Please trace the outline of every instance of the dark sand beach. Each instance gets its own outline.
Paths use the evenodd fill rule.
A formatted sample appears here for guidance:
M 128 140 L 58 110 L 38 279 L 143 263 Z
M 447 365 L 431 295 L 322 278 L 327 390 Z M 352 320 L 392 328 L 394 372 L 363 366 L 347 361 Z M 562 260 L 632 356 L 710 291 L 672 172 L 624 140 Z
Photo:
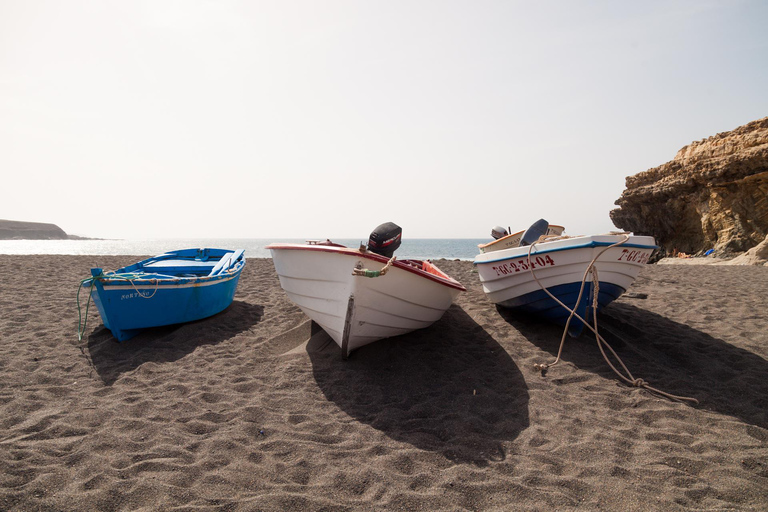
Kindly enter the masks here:
M 363 347 L 343 362 L 338 347 L 291 303 L 280 288 L 271 260 L 248 259 L 234 303 L 221 314 L 192 324 L 148 330 L 122 345 L 114 340 L 93 307 L 84 340 L 77 342 L 76 286 L 93 265 L 110 270 L 139 260 L 135 257 L 73 256 L 0 256 L 0 510 L 26 511 L 205 510 L 426 510 L 768 510 L 768 267 L 651 265 L 643 269 L 631 292 L 609 306 L 599 318 L 609 340 L 634 375 L 667 392 L 698 398 L 699 406 L 674 402 L 618 382 L 589 335 L 567 341 L 562 362 L 541 375 L 533 366 L 554 359 L 562 329 L 498 310 L 486 300 L 471 262 L 437 260 L 437 265 L 468 287 L 442 319 L 430 328 Z

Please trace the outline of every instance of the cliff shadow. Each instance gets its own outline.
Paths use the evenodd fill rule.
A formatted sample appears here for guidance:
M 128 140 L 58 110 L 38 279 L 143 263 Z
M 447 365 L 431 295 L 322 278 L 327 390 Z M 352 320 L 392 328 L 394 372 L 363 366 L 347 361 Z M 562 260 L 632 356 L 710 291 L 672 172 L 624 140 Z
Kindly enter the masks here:
M 199 346 L 219 343 L 247 330 L 262 319 L 264 308 L 260 305 L 255 305 L 235 300 L 227 309 L 213 316 L 193 322 L 146 329 L 133 338 L 123 342 L 118 342 L 109 330 L 102 325 L 88 336 L 87 348 L 92 366 L 105 385 L 112 385 L 121 374 L 134 370 L 143 364 L 150 361 L 159 363 L 177 360 L 192 352 Z
M 342 360 L 339 347 L 326 335 L 313 337 L 307 347 L 317 384 L 327 398 L 356 420 L 370 425 L 395 440 L 408 443 L 418 448 L 439 453 L 452 461 L 467 462 L 482 466 L 505 459 L 506 455 L 502 442 L 514 440 L 529 424 L 528 406 L 529 392 L 522 373 L 502 347 L 489 335 L 459 306 L 453 305 L 438 322 L 427 328 L 404 335 L 375 342 L 354 351 L 346 361 Z
M 675 395 L 695 398 L 700 401 L 698 407 L 739 418 L 746 423 L 768 429 L 768 360 L 701 331 L 630 304 L 615 302 L 604 309 L 598 317 L 599 331 L 620 357 L 635 378 L 642 378 L 652 386 Z M 608 379 L 619 380 L 604 360 L 597 347 L 593 332 L 586 331 L 578 338 L 568 338 L 561 358 L 585 370 L 594 372 Z M 498 307 L 501 316 L 530 341 L 553 355 L 557 355 L 563 327 L 524 318 L 513 312 Z

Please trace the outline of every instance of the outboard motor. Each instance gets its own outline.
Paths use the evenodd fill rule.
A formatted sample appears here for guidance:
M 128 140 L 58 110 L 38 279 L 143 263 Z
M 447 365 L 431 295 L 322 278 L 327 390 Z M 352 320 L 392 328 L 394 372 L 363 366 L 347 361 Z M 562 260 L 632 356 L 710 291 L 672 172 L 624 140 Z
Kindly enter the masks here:
M 509 234 L 507 230 L 501 226 L 497 226 L 492 229 L 491 234 L 493 238 L 497 240 L 506 236 Z
M 372 252 L 388 258 L 392 257 L 394 253 L 401 244 L 402 229 L 391 221 L 378 226 L 370 235 L 368 243 L 368 250 Z
M 520 242 L 520 246 L 526 246 L 530 245 L 538 240 L 541 236 L 547 235 L 549 225 L 547 221 L 543 219 L 539 219 L 526 230 Z

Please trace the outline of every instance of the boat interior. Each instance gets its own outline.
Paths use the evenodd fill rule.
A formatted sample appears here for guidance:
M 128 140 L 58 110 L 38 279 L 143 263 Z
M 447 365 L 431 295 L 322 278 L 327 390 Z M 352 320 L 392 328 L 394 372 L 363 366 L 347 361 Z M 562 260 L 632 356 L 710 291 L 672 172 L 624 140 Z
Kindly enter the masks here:
M 187 257 L 175 254 L 162 255 L 156 258 L 135 264 L 131 267 L 125 267 L 124 272 L 144 272 L 147 278 L 192 277 L 198 277 L 215 276 L 225 272 L 234 265 L 243 255 L 243 249 L 231 252 L 227 252 L 219 258 L 209 258 L 207 254 L 200 254 L 194 257 Z
M 448 276 L 430 262 L 425 260 L 415 260 L 410 259 L 406 260 L 395 260 L 402 265 L 411 267 L 428 273 L 444 279 L 450 279 Z

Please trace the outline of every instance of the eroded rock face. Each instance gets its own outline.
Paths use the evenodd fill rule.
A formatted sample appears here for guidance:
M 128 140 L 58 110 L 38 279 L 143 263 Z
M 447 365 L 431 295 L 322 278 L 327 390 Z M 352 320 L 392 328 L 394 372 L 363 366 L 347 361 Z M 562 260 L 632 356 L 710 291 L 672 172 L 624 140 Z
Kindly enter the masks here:
M 44 223 L 28 222 L 5 220 L 0 219 L 0 239 L 30 239 L 34 240 L 55 239 L 67 239 L 68 235 L 60 228 L 54 224 Z
M 671 162 L 626 178 L 626 189 L 615 203 L 620 207 L 610 212 L 613 223 L 619 228 L 639 234 L 654 236 L 664 252 L 671 253 L 675 250 L 693 254 L 700 254 L 710 249 L 723 256 L 746 251 L 762 242 L 768 234 L 768 116 L 726 133 L 719 134 L 683 147 Z

